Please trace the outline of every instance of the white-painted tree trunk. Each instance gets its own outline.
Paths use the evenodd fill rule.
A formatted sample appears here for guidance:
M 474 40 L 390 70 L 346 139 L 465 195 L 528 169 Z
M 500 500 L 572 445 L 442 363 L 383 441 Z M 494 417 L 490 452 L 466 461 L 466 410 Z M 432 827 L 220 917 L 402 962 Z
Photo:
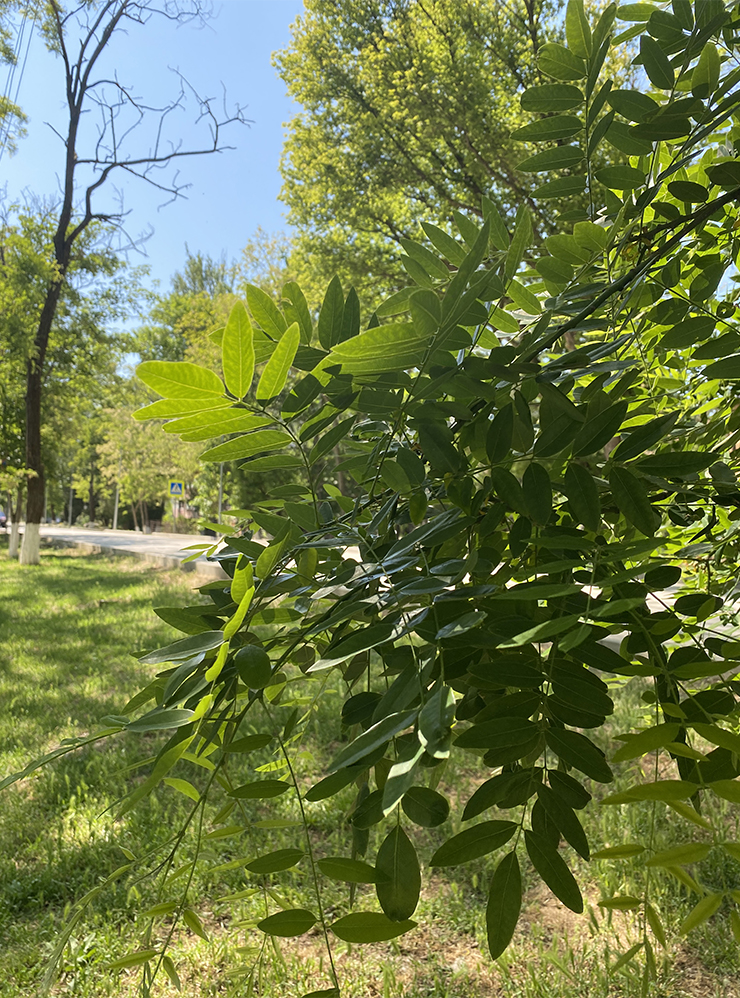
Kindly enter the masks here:
M 8 553 L 9 557 L 14 559 L 18 557 L 20 534 L 20 522 L 12 522 L 10 529 Z
M 40 562 L 40 524 L 27 522 L 25 526 L 19 561 L 20 565 L 38 565 Z

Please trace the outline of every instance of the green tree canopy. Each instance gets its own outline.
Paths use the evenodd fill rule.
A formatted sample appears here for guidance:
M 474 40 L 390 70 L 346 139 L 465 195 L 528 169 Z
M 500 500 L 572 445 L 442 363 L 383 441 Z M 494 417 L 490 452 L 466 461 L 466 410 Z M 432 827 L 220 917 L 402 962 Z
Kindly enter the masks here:
M 399 269 L 387 241 L 417 235 L 419 219 L 446 222 L 453 210 L 478 214 L 483 194 L 493 199 L 503 216 L 510 216 L 525 201 L 544 222 L 547 214 L 529 197 L 534 184 L 514 167 L 522 155 L 509 135 L 526 121 L 514 95 L 540 78 L 536 57 L 561 5 L 557 0 L 483 0 L 429 0 L 423 3 L 365 0 L 307 0 L 305 14 L 294 23 L 291 47 L 276 54 L 276 66 L 301 110 L 292 120 L 283 158 L 283 198 L 290 209 L 289 220 L 298 228 L 297 251 L 305 276 L 322 284 L 336 271 L 361 289 L 398 284 Z

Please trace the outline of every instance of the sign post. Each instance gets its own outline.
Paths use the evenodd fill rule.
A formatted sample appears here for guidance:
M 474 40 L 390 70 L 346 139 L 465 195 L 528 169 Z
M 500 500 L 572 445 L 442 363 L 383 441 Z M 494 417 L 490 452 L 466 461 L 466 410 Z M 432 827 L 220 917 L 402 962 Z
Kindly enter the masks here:
M 172 501 L 173 511 L 173 517 L 176 533 L 177 531 L 177 521 L 179 513 L 179 505 L 184 496 L 184 481 L 171 479 L 168 484 L 168 492 Z

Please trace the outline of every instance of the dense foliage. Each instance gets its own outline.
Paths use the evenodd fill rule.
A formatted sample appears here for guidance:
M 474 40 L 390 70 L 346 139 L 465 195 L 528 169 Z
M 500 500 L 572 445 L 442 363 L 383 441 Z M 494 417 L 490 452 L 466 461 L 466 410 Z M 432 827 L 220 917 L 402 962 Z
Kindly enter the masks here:
M 259 878 L 304 864 L 317 889 L 314 909 L 294 908 L 272 889 L 273 911 L 255 926 L 265 934 L 294 937 L 320 924 L 331 954 L 331 934 L 351 942 L 391 939 L 413 928 L 423 865 L 444 869 L 501 849 L 485 914 L 491 956 L 503 954 L 516 927 L 522 897 L 521 855 L 564 905 L 579 913 L 585 906 L 568 857 L 637 858 L 655 875 L 667 869 L 696 896 L 681 929 L 687 933 L 727 905 L 739 939 L 738 892 L 703 886 L 686 867 L 717 849 L 737 864 L 740 844 L 727 839 L 722 802 L 740 803 L 739 643 L 732 639 L 737 562 L 740 337 L 733 322 L 740 169 L 735 158 L 740 70 L 732 68 L 740 19 L 722 0 L 610 6 L 591 24 L 580 0 L 569 0 L 565 20 L 566 46 L 551 43 L 540 65 L 552 80 L 525 90 L 520 103 L 531 119 L 514 136 L 539 148 L 519 169 L 553 174 L 532 196 L 560 206 L 560 230 L 536 247 L 526 205 L 509 228 L 492 202 L 482 198 L 483 222 L 458 214 L 454 230 L 425 225 L 423 242 L 404 242 L 412 284 L 363 320 L 357 295 L 332 280 L 315 323 L 297 285 L 287 285 L 280 305 L 254 287 L 232 310 L 221 337 L 222 374 L 188 362 L 148 361 L 139 377 L 162 398 L 137 415 L 160 418 L 185 441 L 225 439 L 204 451 L 204 462 L 239 460 L 255 475 L 277 468 L 300 471 L 300 484 L 278 488 L 244 514 L 244 530 L 216 555 L 231 579 L 201 587 L 210 603 L 158 611 L 186 636 L 141 660 L 163 669 L 98 736 L 175 729 L 143 781 L 122 805 L 131 808 L 163 780 L 192 799 L 191 821 L 202 822 L 207 800 L 220 804 L 208 835 L 240 835 L 251 823 L 248 803 L 294 795 L 304 823 L 293 848 L 234 859 Z M 163 894 L 145 939 L 119 966 L 143 965 L 145 993 L 160 970 L 178 979 L 165 947 L 178 920 L 202 932 L 188 877 L 200 857 L 179 858 L 177 835 L 169 855 L 150 860 Z M 650 836 L 593 853 L 578 816 L 595 793 L 603 805 L 667 806 L 686 831 L 684 845 L 657 852 Z M 441 825 L 451 809 L 439 781 L 451 752 L 479 760 L 482 783 L 463 807 L 463 830 L 420 859 L 413 828 Z M 345 738 L 327 771 L 309 773 L 299 748 L 329 682 L 347 691 L 337 727 Z M 346 855 L 320 858 L 310 834 L 311 805 L 349 789 L 352 794 Z M 613 897 L 611 906 L 639 911 L 642 937 L 623 958 L 643 960 L 647 994 L 666 933 L 647 878 L 643 897 Z M 599 738 L 624 683 L 643 681 L 652 722 L 621 736 L 622 747 L 607 759 Z M 375 885 L 380 909 L 329 916 L 321 902 L 321 877 Z M 650 92 L 614 88 L 602 70 L 610 48 L 634 39 Z M 271 744 L 275 760 L 246 785 L 232 785 L 232 761 Z M 603 795 L 617 762 L 644 759 L 643 777 L 623 793 Z M 630 165 L 598 166 L 599 148 L 608 140 L 625 152 Z M 376 855 L 367 852 L 372 827 L 383 828 Z M 340 994 L 332 963 L 330 989 L 316 994 Z M 585 194 L 586 209 L 568 202 Z

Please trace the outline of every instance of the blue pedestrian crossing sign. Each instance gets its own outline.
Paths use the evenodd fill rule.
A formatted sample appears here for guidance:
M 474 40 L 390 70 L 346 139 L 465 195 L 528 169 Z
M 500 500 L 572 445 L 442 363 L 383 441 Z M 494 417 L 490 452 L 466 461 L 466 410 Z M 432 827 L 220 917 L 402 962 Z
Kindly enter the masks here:
M 184 495 L 184 482 L 180 480 L 169 480 L 169 495 L 174 498 L 182 498 Z

